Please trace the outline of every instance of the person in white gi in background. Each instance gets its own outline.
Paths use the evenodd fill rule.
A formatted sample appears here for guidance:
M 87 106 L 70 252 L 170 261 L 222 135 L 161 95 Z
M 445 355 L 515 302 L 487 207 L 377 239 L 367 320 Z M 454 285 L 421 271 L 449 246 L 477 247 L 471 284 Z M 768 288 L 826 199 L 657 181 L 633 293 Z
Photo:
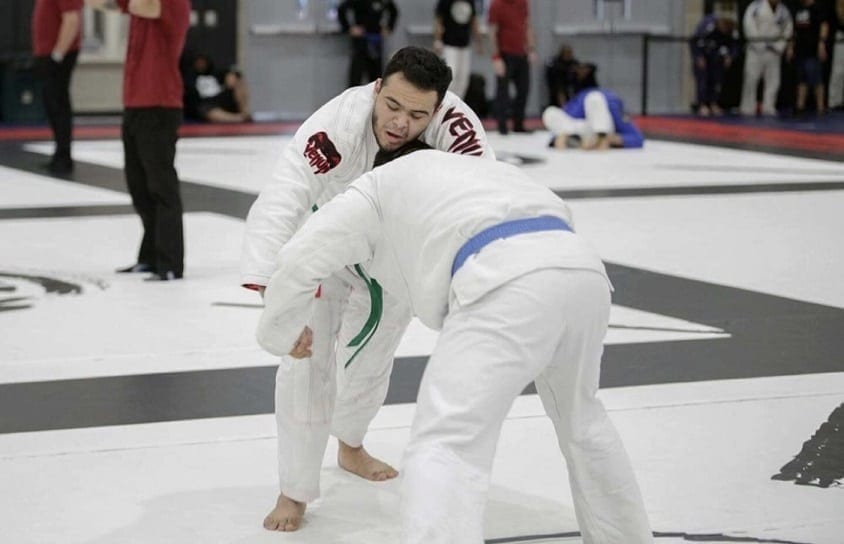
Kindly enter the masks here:
M 589 244 L 573 232 L 572 215 L 564 202 L 513 166 L 426 149 L 397 159 L 362 176 L 345 191 L 313 215 L 278 253 L 278 267 L 268 285 L 257 335 L 260 346 L 274 354 L 307 355 L 310 342 L 319 343 L 319 333 L 308 328 L 307 316 L 320 281 L 357 262 L 389 292 L 407 303 L 425 325 L 441 331 L 422 380 L 403 469 L 402 542 L 409 544 L 482 544 L 483 516 L 494 454 L 502 424 L 513 401 L 533 379 L 567 462 L 576 514 L 584 542 L 630 544 L 652 542 L 652 535 L 636 479 L 622 442 L 597 395 L 602 345 L 608 325 L 611 287 L 601 260 Z
M 793 19 L 787 7 L 779 0 L 754 0 L 746 9 L 743 19 L 744 37 L 748 40 L 745 53 L 744 75 L 740 108 L 741 114 L 747 116 L 756 114 L 757 104 L 757 87 L 761 78 L 764 82 L 761 111 L 762 115 L 776 115 L 776 100 L 781 78 L 781 57 L 785 51 L 789 60 L 792 53 L 790 42 L 793 32 Z
M 397 52 L 386 65 L 384 78 L 365 86 L 349 89 L 323 106 L 303 123 L 274 169 L 273 179 L 262 191 L 248 214 L 241 269 L 243 285 L 261 291 L 275 269 L 277 252 L 313 210 L 344 190 L 349 183 L 371 168 L 378 149 L 393 150 L 418 137 L 440 150 L 495 159 L 479 119 L 463 101 L 446 90 L 451 81 L 450 69 L 431 51 L 409 46 Z M 412 316 L 406 306 L 384 293 L 383 316 L 375 328 L 363 329 L 370 312 L 370 289 L 365 281 L 351 273 L 325 280 L 311 313 L 300 316 L 311 323 L 319 340 L 308 363 L 282 359 L 276 378 L 275 406 L 278 431 L 279 476 L 280 493 L 275 506 L 264 520 L 265 529 L 291 531 L 299 528 L 307 502 L 318 498 L 320 471 L 329 433 L 339 438 L 338 464 L 344 469 L 375 482 L 397 476 L 394 468 L 368 454 L 361 444 L 369 424 L 386 397 L 395 349 Z M 354 364 L 343 367 L 354 356 Z

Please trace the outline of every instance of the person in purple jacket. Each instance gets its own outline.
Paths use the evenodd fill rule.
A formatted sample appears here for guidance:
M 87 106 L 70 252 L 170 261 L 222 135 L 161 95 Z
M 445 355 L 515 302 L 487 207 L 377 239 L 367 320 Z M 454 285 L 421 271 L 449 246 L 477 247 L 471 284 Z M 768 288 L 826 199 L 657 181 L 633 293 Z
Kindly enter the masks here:
M 561 107 L 549 106 L 543 113 L 542 119 L 546 128 L 551 131 L 553 138 L 549 146 L 557 149 L 576 148 L 587 150 L 603 150 L 613 148 L 642 148 L 644 143 L 644 137 L 637 127 L 632 123 L 625 111 L 622 99 L 612 92 L 598 86 L 594 77 L 595 67 L 590 64 L 583 64 L 578 67 L 578 79 L 584 83 L 583 87 L 574 97 Z

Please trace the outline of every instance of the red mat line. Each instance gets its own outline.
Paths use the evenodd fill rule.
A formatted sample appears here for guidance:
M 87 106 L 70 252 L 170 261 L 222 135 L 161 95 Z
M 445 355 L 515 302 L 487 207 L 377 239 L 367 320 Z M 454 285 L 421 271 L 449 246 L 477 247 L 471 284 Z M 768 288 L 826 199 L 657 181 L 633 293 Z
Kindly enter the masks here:
M 186 124 L 181 126 L 179 132 L 182 137 L 212 137 L 262 135 L 287 134 L 293 133 L 301 123 L 297 122 L 280 122 L 278 123 L 209 124 Z M 0 129 L 0 141 L 52 140 L 52 134 L 48 127 L 9 127 Z M 73 132 L 74 138 L 79 140 L 92 139 L 120 139 L 120 125 L 109 125 L 107 126 L 75 126 Z
M 687 138 L 691 141 L 725 144 L 734 143 L 748 144 L 758 147 L 769 146 L 792 150 L 840 154 L 844 148 L 844 135 L 810 133 L 774 128 L 724 124 L 712 121 L 650 117 L 637 117 L 634 122 L 650 137 L 669 136 L 675 138 Z

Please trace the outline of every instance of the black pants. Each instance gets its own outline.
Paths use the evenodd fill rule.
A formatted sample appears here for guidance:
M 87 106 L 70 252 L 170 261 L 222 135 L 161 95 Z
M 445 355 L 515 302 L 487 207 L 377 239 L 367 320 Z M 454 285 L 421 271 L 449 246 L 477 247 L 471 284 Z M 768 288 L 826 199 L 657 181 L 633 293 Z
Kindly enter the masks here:
M 72 73 L 77 62 L 78 51 L 68 53 L 60 63 L 56 63 L 50 56 L 40 56 L 36 58 L 36 63 L 38 76 L 42 83 L 43 101 L 48 120 L 54 136 L 56 146 L 53 158 L 53 162 L 69 163 L 71 159 L 72 121 L 72 107 L 70 97 L 70 85 Z
M 506 71 L 504 77 L 496 77 L 496 116 L 498 123 L 499 131 L 506 132 L 506 123 L 509 112 L 512 116 L 515 130 L 522 130 L 525 116 L 525 111 L 529 89 L 530 75 L 530 67 L 528 57 L 523 55 L 510 55 L 504 54 L 502 58 L 505 64 Z M 509 87 L 511 82 L 515 85 L 516 91 L 515 99 L 511 100 Z
M 125 176 L 134 207 L 142 221 L 144 231 L 137 262 L 154 266 L 158 273 L 172 271 L 180 276 L 183 271 L 184 249 L 182 215 L 183 210 L 178 177 L 174 165 L 178 132 L 182 117 L 182 110 L 175 108 L 127 108 L 123 113 L 122 135 L 125 159 Z
M 364 38 L 355 38 L 351 39 L 352 54 L 350 63 L 348 76 L 349 80 L 349 87 L 361 85 L 364 72 L 367 76 L 366 82 L 371 82 L 381 77 L 383 69 L 383 42 L 379 39 L 377 40 Z

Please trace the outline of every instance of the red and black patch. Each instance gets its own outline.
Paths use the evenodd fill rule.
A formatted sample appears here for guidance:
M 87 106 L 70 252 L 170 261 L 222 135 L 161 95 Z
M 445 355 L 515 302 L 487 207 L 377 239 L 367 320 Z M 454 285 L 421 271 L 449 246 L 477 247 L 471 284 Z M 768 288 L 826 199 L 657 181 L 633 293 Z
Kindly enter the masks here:
M 320 131 L 309 137 L 304 151 L 304 155 L 308 160 L 315 174 L 325 174 L 340 164 L 342 158 L 335 145 L 324 131 Z

